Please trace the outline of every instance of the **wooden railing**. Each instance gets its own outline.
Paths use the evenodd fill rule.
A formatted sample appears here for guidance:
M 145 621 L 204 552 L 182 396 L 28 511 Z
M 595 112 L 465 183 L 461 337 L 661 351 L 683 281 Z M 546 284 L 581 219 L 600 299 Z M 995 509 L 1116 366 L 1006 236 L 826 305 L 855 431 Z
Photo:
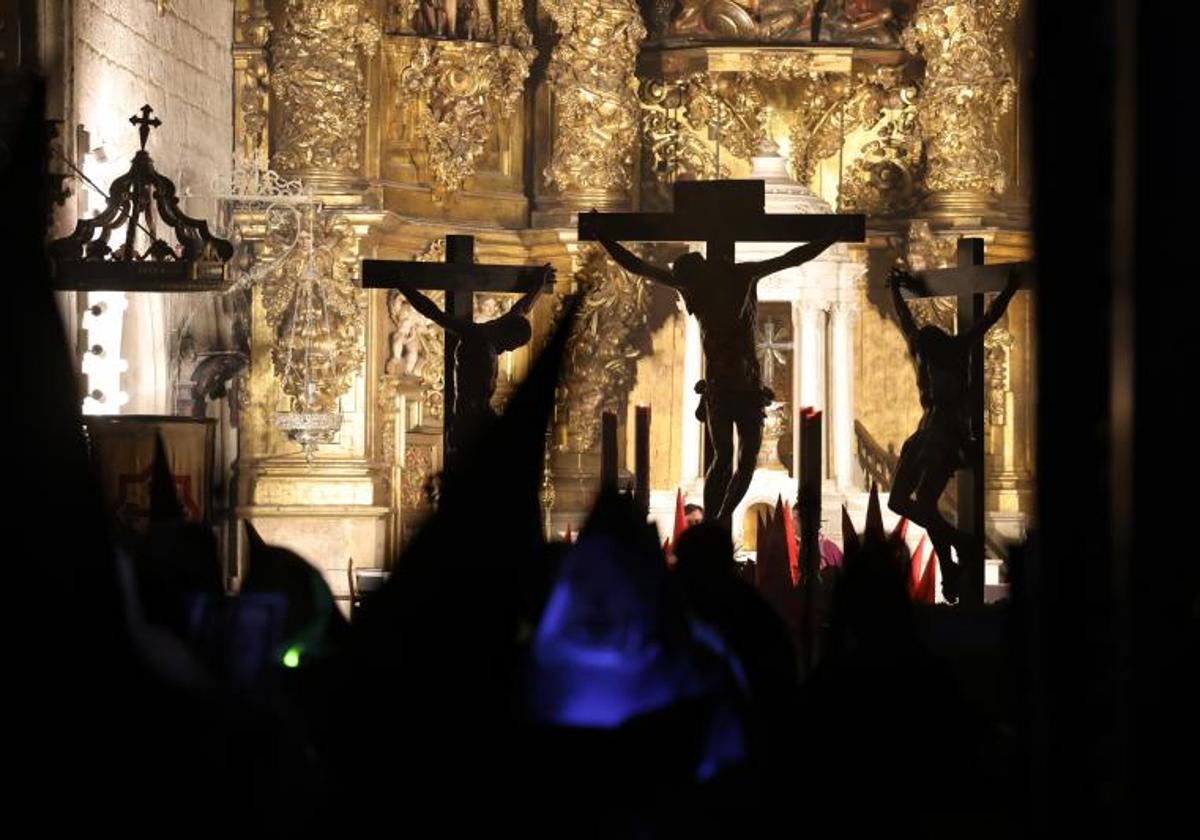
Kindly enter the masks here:
M 872 484 L 876 484 L 882 493 L 890 490 L 899 456 L 891 447 L 886 449 L 876 441 L 867 429 L 856 419 L 855 425 L 857 458 L 864 474 L 867 490 Z

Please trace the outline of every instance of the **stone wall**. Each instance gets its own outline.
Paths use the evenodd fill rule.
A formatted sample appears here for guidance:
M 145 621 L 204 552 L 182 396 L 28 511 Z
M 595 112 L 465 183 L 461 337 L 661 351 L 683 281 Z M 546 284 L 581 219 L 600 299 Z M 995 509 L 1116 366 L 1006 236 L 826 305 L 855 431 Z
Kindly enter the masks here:
M 67 39 L 69 63 L 62 67 L 71 96 L 67 132 L 80 125 L 86 134 L 86 147 L 75 150 L 86 174 L 102 188 L 126 170 L 138 144 L 137 131 L 127 121 L 143 104 L 150 104 L 164 124 L 153 132 L 147 147 L 159 172 L 176 182 L 185 212 L 212 220 L 215 203 L 209 198 L 213 176 L 228 170 L 232 145 L 232 0 L 171 0 L 160 13 L 154 0 L 77 0 L 68 4 L 72 10 Z M 174 413 L 174 386 L 181 325 L 190 324 L 199 350 L 221 343 L 224 331 L 217 301 L 210 295 L 177 296 L 130 294 L 122 331 L 121 355 L 129 364 L 120 386 L 129 396 L 122 413 Z M 103 197 L 80 184 L 76 190 L 76 212 L 89 216 L 103 206 Z

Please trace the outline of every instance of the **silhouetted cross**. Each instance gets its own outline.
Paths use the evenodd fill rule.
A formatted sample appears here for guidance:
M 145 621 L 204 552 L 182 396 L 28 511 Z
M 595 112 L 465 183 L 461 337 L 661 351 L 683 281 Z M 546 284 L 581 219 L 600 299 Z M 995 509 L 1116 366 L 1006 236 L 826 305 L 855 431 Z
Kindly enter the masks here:
M 984 439 L 985 393 L 984 354 L 980 348 L 970 353 L 968 379 L 968 406 L 971 435 L 981 443 L 972 451 L 968 463 L 960 469 L 957 481 L 957 528 L 968 536 L 973 546 L 971 556 L 962 558 L 961 603 L 979 606 L 985 601 L 985 526 Z M 957 333 L 968 334 L 985 313 L 985 293 L 1001 291 L 1011 276 L 1020 276 L 1022 288 L 1031 289 L 1036 281 L 1036 266 L 1031 262 L 984 264 L 984 240 L 980 238 L 959 238 L 956 267 L 930 270 L 913 274 L 924 285 L 920 290 L 904 289 L 905 298 L 955 297 L 957 302 Z
M 142 115 L 140 119 L 135 115 L 128 118 L 131 124 L 138 126 L 141 147 L 144 151 L 149 134 L 150 128 L 160 126 L 162 123 L 160 119 L 156 117 L 150 119 L 150 115 L 153 111 L 152 107 L 147 104 L 140 109 Z
M 483 292 L 528 293 L 546 283 L 545 267 L 484 264 L 474 262 L 475 244 L 474 237 L 469 235 L 447 235 L 444 263 L 374 259 L 363 259 L 362 264 L 362 288 L 399 289 L 406 286 L 419 290 L 442 290 L 445 295 L 445 313 L 468 323 L 474 319 L 473 294 Z M 444 353 L 444 403 L 446 407 L 444 431 L 444 451 L 448 458 L 457 448 L 455 427 L 456 393 L 455 354 L 459 339 L 449 331 L 445 334 Z

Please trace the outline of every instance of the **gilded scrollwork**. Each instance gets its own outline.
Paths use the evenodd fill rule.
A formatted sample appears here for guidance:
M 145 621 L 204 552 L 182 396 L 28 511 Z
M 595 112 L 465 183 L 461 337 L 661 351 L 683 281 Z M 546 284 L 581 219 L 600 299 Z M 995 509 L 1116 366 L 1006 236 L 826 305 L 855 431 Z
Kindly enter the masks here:
M 969 3 L 953 0 L 923 0 L 912 22 L 901 37 L 906 50 L 925 58 L 925 78 L 919 104 L 919 119 L 926 142 L 927 169 L 926 186 L 932 193 L 965 191 L 986 194 L 1003 191 L 1006 179 L 998 138 L 998 121 L 1011 107 L 1016 93 L 1009 60 L 1004 47 L 1003 27 L 1015 17 L 1021 0 L 985 0 Z
M 282 26 L 271 36 L 271 90 L 282 112 L 276 126 L 274 167 L 285 172 L 322 171 L 356 175 L 361 168 L 360 145 L 367 114 L 367 93 L 361 60 L 373 54 L 380 38 L 380 28 L 359 0 L 286 0 Z
M 655 175 L 662 180 L 701 180 L 729 177 L 729 167 L 716 161 L 716 155 L 688 123 L 681 109 L 682 101 L 680 86 L 655 80 L 646 80 L 639 87 L 639 99 L 642 109 L 642 132 L 644 146 L 649 155 Z
M 766 100 L 753 77 L 748 75 L 708 73 L 695 75 L 684 81 L 683 108 L 685 119 L 695 128 L 704 130 L 735 157 L 748 160 L 757 154 L 766 135 Z
M 852 107 L 851 97 L 869 99 L 872 95 L 867 85 L 853 85 L 851 75 L 842 73 L 831 73 L 809 70 L 805 84 L 800 87 L 801 95 L 789 133 L 791 148 L 790 162 L 794 178 L 801 183 L 808 183 L 812 178 L 820 161 L 837 153 L 842 145 L 845 135 L 852 127 L 851 118 L 862 110 Z
M 789 53 L 768 53 L 756 56 L 753 64 L 746 72 L 753 77 L 765 81 L 796 81 L 810 76 L 814 71 L 815 57 L 810 53 L 787 52 Z
M 766 137 L 767 123 L 767 102 L 753 74 L 733 74 L 712 72 L 694 74 L 672 82 L 648 81 L 639 86 L 639 99 L 643 110 L 642 130 L 656 172 L 676 178 L 720 178 L 729 176 L 729 167 L 719 161 L 719 151 L 747 161 L 756 155 Z M 705 139 L 715 141 L 712 148 Z
M 433 182 L 435 198 L 441 199 L 462 189 L 465 181 L 474 175 L 478 160 L 498 123 L 512 115 L 524 91 L 524 85 L 534 54 L 533 48 L 469 41 L 435 41 L 423 39 L 418 41 L 406 66 L 400 71 L 396 95 L 401 98 L 418 97 L 422 103 L 417 116 L 416 133 L 427 151 L 429 174 Z
M 650 307 L 650 292 L 646 281 L 619 268 L 598 245 L 583 245 L 580 249 L 576 279 L 584 297 L 566 351 L 565 372 L 560 389 L 560 400 L 568 406 L 568 449 L 578 452 L 589 451 L 598 443 L 601 409 L 618 406 L 627 396 L 636 379 L 637 360 L 649 338 L 641 333 L 646 331 Z
M 405 510 L 412 510 L 425 507 L 427 503 L 427 486 L 433 474 L 434 460 L 434 451 L 430 445 L 408 444 L 404 456 L 404 466 L 401 493 L 402 505 Z
M 827 102 L 830 86 L 847 76 L 818 72 L 812 54 L 792 52 L 757 55 L 753 63 L 742 70 L 698 72 L 670 81 L 647 80 L 639 88 L 639 98 L 643 111 L 642 132 L 655 172 L 662 176 L 705 179 L 728 177 L 730 168 L 718 159 L 725 154 L 747 161 L 760 154 L 769 133 L 769 87 L 776 82 L 801 83 L 805 96 L 798 109 L 797 123 L 790 133 L 797 152 L 793 157 L 794 168 L 811 169 L 820 156 L 836 153 L 845 119 L 840 111 L 844 98 L 832 103 Z
M 560 38 L 551 55 L 546 77 L 555 95 L 555 132 L 551 157 L 543 172 L 544 183 L 562 192 L 574 190 L 597 190 L 624 194 L 632 187 L 635 143 L 639 124 L 639 107 L 635 87 L 634 70 L 639 47 L 646 34 L 638 6 L 633 0 L 599 0 L 583 3 L 566 0 L 545 0 L 541 5 L 557 27 Z
M 869 126 L 873 136 L 862 147 L 843 175 L 838 198 L 839 209 L 845 212 L 855 211 L 879 215 L 894 214 L 911 209 L 916 198 L 917 186 L 922 170 L 923 144 L 918 124 L 916 103 L 917 86 L 901 79 L 893 67 L 877 72 L 875 80 L 870 87 L 873 97 L 861 97 L 863 109 L 856 120 L 860 125 Z M 874 113 L 865 112 L 869 106 Z

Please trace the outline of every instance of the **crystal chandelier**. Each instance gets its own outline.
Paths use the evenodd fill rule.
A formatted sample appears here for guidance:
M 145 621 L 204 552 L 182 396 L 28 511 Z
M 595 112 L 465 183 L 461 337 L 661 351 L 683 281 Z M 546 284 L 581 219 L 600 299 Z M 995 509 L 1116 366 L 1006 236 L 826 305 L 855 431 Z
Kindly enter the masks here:
M 328 310 L 325 283 L 315 261 L 311 231 L 307 235 L 309 251 L 304 268 L 295 282 L 290 311 L 286 324 L 286 343 L 282 350 L 284 357 L 282 381 L 283 390 L 292 398 L 292 411 L 275 413 L 274 425 L 302 447 L 306 458 L 310 463 L 319 444 L 330 442 L 341 427 L 342 415 L 335 408 L 337 401 L 321 384 L 337 381 L 337 352 Z
M 252 160 L 238 159 L 228 180 L 214 186 L 218 197 L 224 200 L 234 215 L 252 218 L 261 226 L 263 247 L 240 263 L 233 268 L 235 290 L 257 285 L 279 302 L 272 359 L 283 392 L 290 398 L 290 410 L 274 414 L 273 425 L 301 447 L 309 464 L 320 444 L 331 442 L 341 428 L 342 417 L 335 384 L 339 379 L 336 327 L 331 318 L 329 305 L 335 257 L 321 243 L 323 205 L 300 180 L 287 180 Z

